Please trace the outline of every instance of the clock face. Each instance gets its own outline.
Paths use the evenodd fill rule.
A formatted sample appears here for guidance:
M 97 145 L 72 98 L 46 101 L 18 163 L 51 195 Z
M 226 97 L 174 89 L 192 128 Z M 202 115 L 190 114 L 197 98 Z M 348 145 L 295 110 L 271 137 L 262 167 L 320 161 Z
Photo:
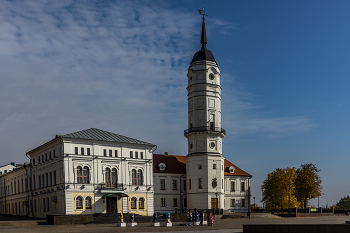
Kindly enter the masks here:
M 214 148 L 215 147 L 215 143 L 213 142 L 211 142 L 210 145 L 211 148 Z
M 209 79 L 212 80 L 214 80 L 215 77 L 213 73 L 210 73 L 209 75 Z

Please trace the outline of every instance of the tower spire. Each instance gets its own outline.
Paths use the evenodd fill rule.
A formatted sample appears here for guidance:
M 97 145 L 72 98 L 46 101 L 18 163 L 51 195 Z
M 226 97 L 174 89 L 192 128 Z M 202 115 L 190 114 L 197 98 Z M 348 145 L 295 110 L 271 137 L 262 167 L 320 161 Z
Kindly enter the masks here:
M 203 6 L 203 10 L 197 10 L 199 11 L 199 15 L 200 13 L 203 17 L 202 16 L 203 21 L 202 24 L 201 39 L 202 48 L 200 49 L 202 49 L 206 48 L 207 40 L 206 36 L 205 21 L 205 13 L 204 8 Z

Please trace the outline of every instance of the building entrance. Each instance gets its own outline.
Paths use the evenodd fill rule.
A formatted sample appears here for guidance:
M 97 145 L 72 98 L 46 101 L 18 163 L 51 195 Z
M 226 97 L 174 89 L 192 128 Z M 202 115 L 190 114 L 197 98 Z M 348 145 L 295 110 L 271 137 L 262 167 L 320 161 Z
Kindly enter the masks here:
M 117 205 L 118 197 L 108 197 L 106 198 L 107 204 L 106 202 L 107 210 L 107 214 L 111 214 L 118 213 Z
M 218 207 L 218 198 L 211 198 L 211 209 L 214 209 L 212 208 L 217 209 Z

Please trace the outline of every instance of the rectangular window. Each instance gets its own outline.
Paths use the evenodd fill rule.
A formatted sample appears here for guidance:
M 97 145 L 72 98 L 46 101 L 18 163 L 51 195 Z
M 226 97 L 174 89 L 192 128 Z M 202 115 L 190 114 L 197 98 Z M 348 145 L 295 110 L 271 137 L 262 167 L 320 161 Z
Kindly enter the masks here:
M 166 207 L 166 203 L 165 198 L 161 198 L 161 207 Z
M 52 155 L 50 150 L 49 155 L 49 159 L 52 159 Z
M 44 177 L 45 177 L 43 173 L 42 175 L 42 188 L 46 187 L 45 186 L 45 182 Z
M 112 157 L 112 150 L 109 150 L 109 157 Z
M 133 151 L 130 151 L 130 158 L 133 158 Z
M 47 212 L 49 212 L 50 211 L 49 198 L 46 198 L 47 202 Z
M 41 186 L 41 176 L 39 174 L 39 183 L 38 181 L 39 187 L 38 187 L 40 190 Z
M 160 179 L 160 188 L 161 190 L 165 190 L 165 179 Z
M 33 166 L 37 165 L 35 163 L 35 159 L 33 159 Z
M 244 192 L 245 192 L 245 182 L 241 182 L 241 191 Z
M 48 173 L 46 173 L 46 186 L 44 187 L 48 187 Z
M 177 190 L 177 180 L 172 180 L 172 190 Z
M 184 198 L 184 207 L 187 207 L 187 198 Z
M 173 207 L 177 207 L 178 206 L 177 202 L 177 198 L 173 198 Z
M 202 168 L 202 164 L 198 164 L 198 169 L 201 170 Z
M 45 153 L 45 160 L 48 161 L 48 155 L 49 154 Z
M 38 158 L 38 163 L 40 164 L 41 163 L 40 156 Z
M 35 191 L 36 188 L 36 183 L 35 174 L 33 177 L 33 187 Z
M 53 185 L 56 185 L 56 171 L 54 171 L 53 174 Z
M 37 203 L 35 199 L 34 202 L 34 212 L 37 212 Z
M 78 147 L 75 147 L 75 154 L 78 155 Z
M 52 186 L 52 172 L 50 172 L 49 186 Z
M 87 148 L 87 155 L 90 155 L 90 148 Z
M 183 180 L 183 189 L 186 190 L 187 188 L 186 184 L 186 180 Z
M 216 169 L 216 164 L 213 164 L 213 169 Z
M 231 199 L 231 207 L 235 207 L 235 201 L 236 203 L 235 199 Z
M 202 178 L 198 178 L 198 189 L 203 189 L 202 184 Z
M 19 201 L 18 205 L 19 213 L 21 213 L 21 203 Z
M 107 150 L 105 148 L 103 151 L 104 156 L 107 156 Z
M 45 198 L 41 199 L 43 200 L 43 212 L 47 211 L 46 210 L 45 205 L 46 207 L 46 199 Z
M 143 159 L 143 152 L 140 152 L 140 158 Z
M 44 155 L 42 155 L 42 162 L 44 163 L 45 162 L 44 159 Z
M 191 189 L 191 179 L 189 179 L 189 189 Z
M 115 157 L 118 157 L 118 150 L 115 150 Z
M 242 199 L 242 207 L 245 207 L 245 199 Z
M 138 152 L 135 152 L 135 158 L 138 159 Z
M 231 192 L 235 192 L 235 182 L 233 181 L 231 181 Z
M 53 157 L 56 157 L 56 154 L 54 149 L 53 152 Z
M 81 155 L 84 155 L 84 148 L 81 148 Z

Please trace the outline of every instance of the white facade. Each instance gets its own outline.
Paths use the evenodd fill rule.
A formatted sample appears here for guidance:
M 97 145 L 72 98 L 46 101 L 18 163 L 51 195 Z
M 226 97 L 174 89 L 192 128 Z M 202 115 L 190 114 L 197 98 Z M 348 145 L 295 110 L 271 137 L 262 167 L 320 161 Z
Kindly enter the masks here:
M 110 140 L 98 140 L 93 137 L 82 138 L 78 136 L 62 135 L 27 153 L 31 159 L 31 166 L 26 166 L 26 170 L 21 168 L 1 176 L 0 185 L 4 191 L 0 193 L 1 213 L 27 215 L 37 217 L 45 217 L 49 214 L 85 214 L 122 212 L 127 213 L 133 212 L 142 215 L 153 216 L 153 191 L 152 150 L 154 145 L 135 140 L 130 143 Z M 28 193 L 17 192 L 12 187 L 16 182 L 20 181 L 21 177 L 31 180 L 31 189 Z M 89 129 L 77 133 L 83 133 L 113 135 L 105 131 L 94 129 Z M 18 207 L 23 200 L 30 204 L 27 213 L 17 211 Z

